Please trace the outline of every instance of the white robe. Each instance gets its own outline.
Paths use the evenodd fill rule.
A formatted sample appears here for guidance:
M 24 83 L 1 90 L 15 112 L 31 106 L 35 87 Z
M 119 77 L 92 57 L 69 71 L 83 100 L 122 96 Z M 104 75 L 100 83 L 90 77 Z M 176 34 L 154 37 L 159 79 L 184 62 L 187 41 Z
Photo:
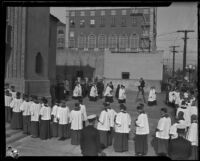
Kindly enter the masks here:
M 174 91 L 170 91 L 169 94 L 169 102 L 173 103 L 171 102 L 175 101 L 176 98 L 175 93 Z M 173 96 L 173 94 L 174 94 L 174 95 Z
M 155 101 L 156 99 L 156 93 L 155 89 L 151 89 L 149 93 L 148 101 L 151 102 Z
M 92 86 L 92 87 L 90 91 L 90 96 L 93 97 L 97 97 L 98 95 L 97 89 L 96 86 Z
M 52 109 L 51 115 L 55 116 L 54 117 L 53 122 L 57 123 L 57 117 L 56 119 L 57 115 L 58 107 L 57 105 L 54 105 Z
M 31 106 L 30 106 L 31 120 L 32 121 L 39 121 L 39 115 L 41 107 L 41 104 L 37 103 L 39 104 L 37 104 L 33 102 Z
M 86 106 L 81 104 L 80 104 L 80 109 L 82 114 L 83 120 L 84 121 L 88 120 L 87 119 L 87 117 Z
M 30 103 L 25 101 L 24 100 L 20 107 L 20 111 L 24 112 L 21 114 L 24 116 L 30 116 L 31 115 L 30 110 Z
M 112 96 L 112 88 L 109 86 L 107 86 L 105 91 L 104 96 Z
M 119 92 L 119 100 L 123 100 L 126 99 L 125 89 L 121 89 L 120 87 Z
M 120 133 L 128 133 L 130 132 L 131 118 L 129 114 L 128 113 L 120 112 L 119 112 L 116 117 L 115 126 L 115 132 Z
M 10 104 L 10 108 L 14 109 L 11 111 L 16 112 L 21 112 L 20 109 L 20 107 L 23 102 L 23 100 L 22 99 L 18 99 L 14 98 Z
M 82 96 L 82 90 L 81 85 L 76 85 L 74 91 L 73 92 L 73 96 L 76 97 Z
M 58 107 L 57 110 L 56 118 L 60 119 L 59 120 L 58 123 L 61 125 L 65 125 L 69 123 L 70 119 L 70 111 L 68 107 L 63 107 L 65 108 L 61 107 Z
M 110 127 L 114 127 L 115 123 L 114 122 L 115 117 L 117 114 L 114 109 L 108 109 L 108 112 L 110 116 Z
M 185 120 L 188 127 L 189 127 L 191 123 L 191 119 L 190 112 L 188 108 L 188 107 L 185 109 L 184 109 L 180 107 L 177 109 L 176 117 L 177 115 L 178 117 L 178 114 L 181 110 L 184 114 L 183 117 Z
M 49 107 L 47 107 L 43 105 L 41 109 L 40 108 L 40 113 L 39 113 L 41 116 L 41 120 L 51 120 L 51 108 Z
M 149 124 L 147 114 L 142 113 L 142 114 L 139 115 L 137 119 L 136 124 L 137 125 L 136 128 L 136 134 L 138 135 L 142 135 L 149 134 Z
M 4 102 L 6 107 L 7 105 L 9 107 L 12 100 L 12 97 L 10 96 L 6 96 L 5 94 L 5 102 Z
M 100 114 L 99 121 L 97 125 L 97 129 L 100 130 L 105 131 L 109 131 L 110 129 L 110 119 L 111 119 L 109 114 L 107 110 L 107 113 L 104 109 Z
M 176 92 L 175 95 L 175 104 L 179 105 L 181 100 L 180 97 L 180 92 Z
M 156 132 L 156 137 L 162 139 L 169 139 L 169 133 L 171 125 L 171 119 L 170 117 L 166 118 L 167 117 L 164 117 L 160 118 L 160 119 L 158 123 L 157 128 L 157 129 L 161 130 Z
M 72 110 L 70 114 L 70 118 L 71 128 L 73 130 L 81 130 L 83 127 L 83 123 L 82 125 L 83 118 L 81 110 L 78 111 Z
M 178 123 L 174 123 L 170 128 L 170 130 L 169 134 L 172 135 L 171 138 L 172 139 L 176 139 L 178 136 L 177 130 L 177 126 L 180 125 L 185 126 L 185 131 L 186 129 L 187 125 L 186 127 L 186 122 L 184 120 L 180 120 Z
M 192 123 L 189 128 L 187 135 L 186 139 L 187 137 L 187 140 L 189 140 L 193 146 L 198 146 L 198 124 L 196 123 Z

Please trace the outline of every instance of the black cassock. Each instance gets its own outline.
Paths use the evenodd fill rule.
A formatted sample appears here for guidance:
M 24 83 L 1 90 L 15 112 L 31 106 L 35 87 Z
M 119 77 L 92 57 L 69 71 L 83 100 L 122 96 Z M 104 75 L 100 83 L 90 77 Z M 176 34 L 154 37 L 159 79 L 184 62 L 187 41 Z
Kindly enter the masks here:
M 80 145 L 83 156 L 98 156 L 98 154 L 101 150 L 100 143 L 100 137 L 99 133 L 97 129 L 90 125 L 86 127 L 81 131 L 80 141 Z

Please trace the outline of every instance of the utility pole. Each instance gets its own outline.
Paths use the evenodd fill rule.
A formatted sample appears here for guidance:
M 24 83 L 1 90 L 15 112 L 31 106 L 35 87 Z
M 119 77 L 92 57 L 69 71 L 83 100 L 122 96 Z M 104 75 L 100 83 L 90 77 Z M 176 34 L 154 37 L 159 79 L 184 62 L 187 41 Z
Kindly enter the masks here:
M 169 47 L 173 49 L 172 51 L 173 55 L 173 64 L 172 73 L 172 77 L 174 77 L 175 67 L 175 53 L 178 53 L 178 51 L 174 50 L 177 49 L 175 48 L 180 46 L 178 46 L 171 46 Z
M 184 42 L 184 46 L 183 57 L 183 79 L 185 77 L 186 73 L 186 68 L 185 70 L 186 66 L 186 59 L 187 45 L 187 39 L 189 39 L 187 36 L 188 33 L 190 32 L 194 32 L 194 30 L 179 30 L 176 32 L 183 32 L 184 34 L 184 39 L 183 37 Z

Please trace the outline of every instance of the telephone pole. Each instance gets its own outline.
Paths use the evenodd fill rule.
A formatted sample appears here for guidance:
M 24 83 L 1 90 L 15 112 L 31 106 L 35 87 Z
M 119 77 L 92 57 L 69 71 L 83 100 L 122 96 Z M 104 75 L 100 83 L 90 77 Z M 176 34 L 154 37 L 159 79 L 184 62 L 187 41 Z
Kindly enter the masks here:
M 194 32 L 194 30 L 179 30 L 176 32 L 183 32 L 184 34 L 183 41 L 184 39 L 184 44 L 183 59 L 183 79 L 186 74 L 186 68 L 185 70 L 186 66 L 186 59 L 187 45 L 187 39 L 189 39 L 187 36 L 188 33 L 190 32 Z
M 173 59 L 173 64 L 172 73 L 172 77 L 174 77 L 175 67 L 175 53 L 177 53 L 179 52 L 174 49 L 177 49 L 175 48 L 180 46 L 178 46 L 170 46 L 171 49 L 172 47 Z

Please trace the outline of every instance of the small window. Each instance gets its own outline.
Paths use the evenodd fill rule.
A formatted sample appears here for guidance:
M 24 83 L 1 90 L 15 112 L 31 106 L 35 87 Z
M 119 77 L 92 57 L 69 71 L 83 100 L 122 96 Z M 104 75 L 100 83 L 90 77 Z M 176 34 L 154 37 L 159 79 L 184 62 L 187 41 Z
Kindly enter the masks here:
M 136 26 L 135 25 L 137 24 L 137 20 L 136 16 L 132 16 L 132 25 Z
M 121 25 L 122 27 L 126 27 L 126 17 L 124 16 L 122 17 L 122 21 Z
M 122 72 L 122 79 L 130 79 L 130 73 L 128 72 Z
M 103 27 L 105 26 L 105 16 L 100 16 L 100 26 Z
M 91 20 L 90 21 L 90 26 L 93 27 L 94 27 L 95 23 L 95 20 L 93 19 Z
M 58 34 L 64 34 L 64 31 L 62 30 L 58 30 Z
M 38 74 L 42 74 L 42 70 L 43 64 L 42 66 L 43 62 L 42 57 L 40 52 L 38 52 L 36 56 L 35 65 L 35 72 Z
M 105 11 L 101 11 L 101 16 L 105 16 Z
M 126 15 L 126 10 L 122 10 L 122 15 Z
M 85 25 L 85 20 L 80 20 L 80 27 L 84 27 Z
M 71 17 L 72 15 L 74 18 L 75 14 L 75 11 L 72 11 L 71 13 Z
M 74 37 L 74 32 L 70 32 L 70 37 Z
M 85 12 L 83 11 L 81 11 L 80 14 L 80 16 L 85 16 Z
M 115 27 L 116 23 L 116 18 L 117 17 L 113 16 L 111 18 L 111 27 Z
M 70 22 L 70 27 L 75 27 L 75 24 L 74 19 L 71 19 Z
M 111 14 L 112 16 L 116 15 L 116 11 L 115 10 L 111 10 Z
M 95 11 L 90 11 L 90 16 L 95 16 Z

